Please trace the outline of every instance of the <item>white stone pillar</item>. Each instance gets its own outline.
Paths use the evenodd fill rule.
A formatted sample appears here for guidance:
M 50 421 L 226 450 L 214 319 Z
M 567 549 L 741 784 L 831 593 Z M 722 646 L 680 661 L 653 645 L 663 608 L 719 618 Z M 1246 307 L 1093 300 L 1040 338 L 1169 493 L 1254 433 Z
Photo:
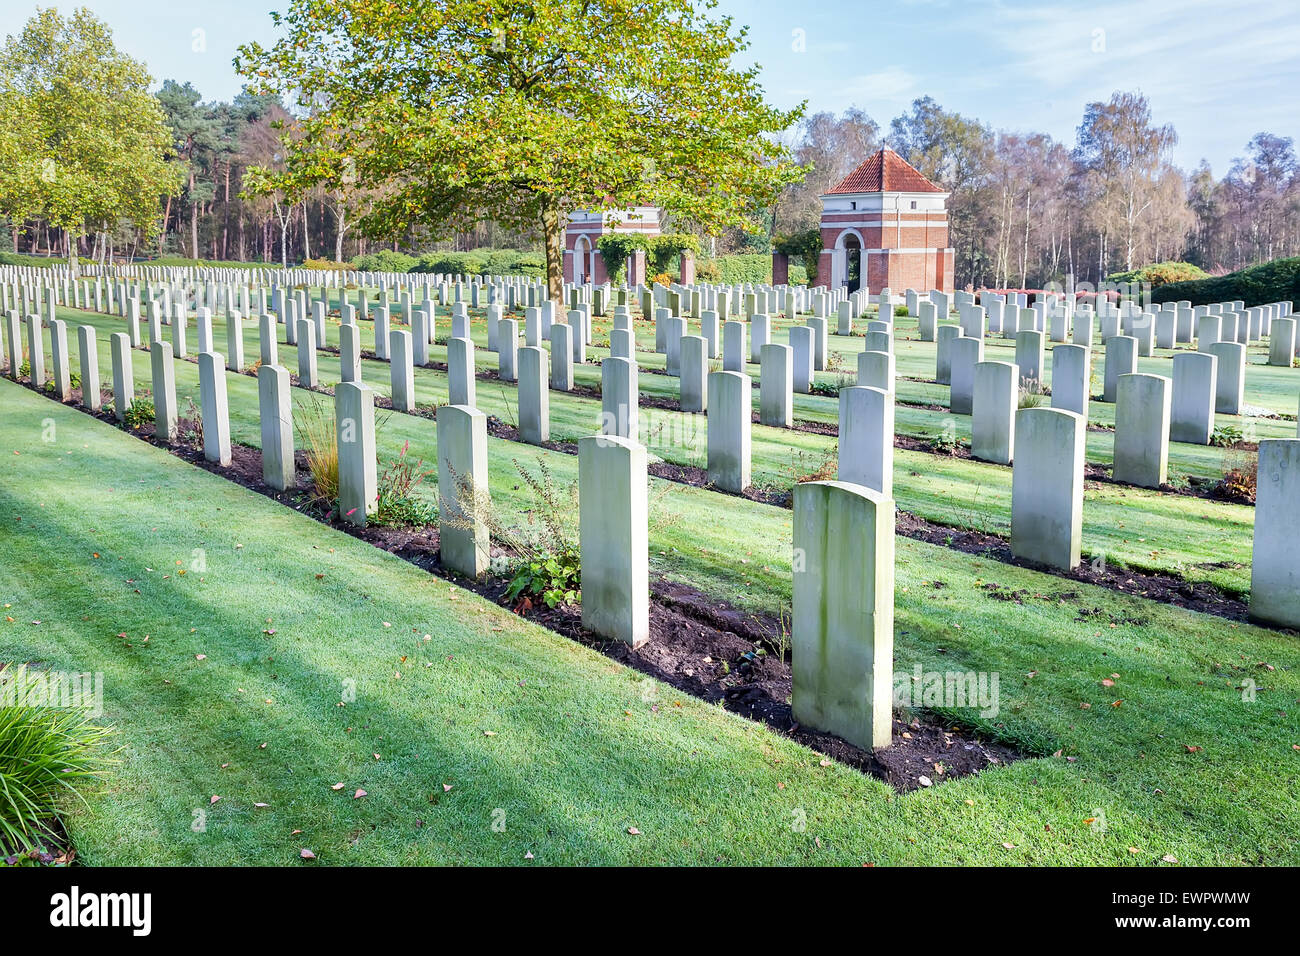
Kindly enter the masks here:
M 794 492 L 794 557 L 792 623 L 792 711 L 801 725 L 833 733 L 858 747 L 873 749 L 890 745 L 893 678 L 894 500 L 870 489 L 841 482 L 807 482 L 796 485 Z
M 1121 375 L 1137 373 L 1138 341 L 1133 336 L 1111 336 L 1105 340 L 1105 353 L 1103 387 L 1103 402 L 1114 403 L 1118 379 Z
M 951 384 L 952 343 L 962 335 L 959 326 L 948 324 L 943 324 L 938 327 L 936 335 L 936 374 L 935 381 L 939 384 Z
M 504 319 L 498 323 L 498 374 L 501 381 L 512 382 L 517 380 L 518 329 L 516 320 Z M 575 343 L 579 340 L 575 337 Z
M 99 375 L 96 330 L 94 326 L 83 325 L 78 327 L 82 405 L 92 411 L 99 411 L 101 407 L 101 387 Z
M 243 370 L 244 361 L 243 322 L 241 314 L 237 311 L 231 310 L 228 314 L 226 321 L 227 353 L 227 366 L 230 371 L 239 372 Z
M 562 391 L 572 391 L 574 386 L 573 329 L 565 323 L 556 323 L 551 327 L 550 369 L 551 388 Z M 614 335 L 611 331 L 611 342 Z
M 162 341 L 155 341 L 150 348 L 153 399 L 155 412 L 155 436 L 159 441 L 170 444 L 177 439 L 179 419 L 174 379 L 174 365 L 172 344 Z
M 113 333 L 110 338 L 110 342 L 113 372 L 114 416 L 120 422 L 125 420 L 126 412 L 134 398 L 133 363 L 129 336 L 124 333 Z
M 924 342 L 931 342 L 936 340 L 937 318 L 937 310 L 933 303 L 927 301 L 923 301 L 918 304 L 918 323 L 920 340 Z
M 1181 352 L 1173 357 L 1173 372 L 1170 441 L 1208 445 L 1214 431 L 1218 358 L 1211 352 Z
M 402 329 L 392 329 L 389 333 L 389 346 L 391 399 L 394 409 L 403 412 L 411 412 L 415 410 L 415 390 L 413 368 L 412 337 L 409 331 Z
M 792 326 L 789 331 L 789 339 L 792 350 L 793 385 L 795 391 L 804 394 L 810 393 L 814 378 L 814 332 L 809 326 Z
M 340 382 L 361 384 L 362 379 L 362 368 L 360 354 L 360 336 L 359 327 L 355 324 L 341 324 L 340 329 Z M 276 364 L 275 362 L 267 363 L 262 364 Z
M 839 442 L 838 481 L 864 486 L 892 498 L 894 423 L 894 394 L 885 390 L 864 386 L 851 386 L 839 390 Z
M 974 458 L 1005 465 L 1011 463 L 1014 457 L 1015 421 L 1019 395 L 1019 370 L 1013 363 L 985 361 L 975 365 L 971 453 Z
M 1300 439 L 1268 439 L 1259 442 L 1259 450 L 1249 613 L 1251 618 L 1268 625 L 1300 630 L 1300 550 L 1295 546 L 1300 539 Z
M 1062 570 L 1072 570 L 1080 562 L 1085 440 L 1085 423 L 1081 416 L 1061 409 L 1033 407 L 1018 409 L 1015 425 L 1015 458 L 1012 481 L 1011 549 L 1015 556 Z
M 476 408 L 462 405 L 444 405 L 437 409 L 437 443 L 438 465 L 440 560 L 444 567 L 472 578 L 479 578 L 487 569 L 490 562 L 489 530 L 481 514 L 489 499 L 486 416 Z
M 793 351 L 789 346 L 777 344 L 767 344 L 763 348 L 760 360 L 760 423 L 769 426 L 789 428 L 792 424 L 793 384 Z
M 339 519 L 364 528 L 367 517 L 375 508 L 377 495 L 377 471 L 374 420 L 374 398 L 372 389 L 359 382 L 342 382 L 335 386 L 335 419 L 338 455 L 339 499 Z
M 43 321 L 38 314 L 28 314 L 27 321 L 28 356 L 29 368 L 29 380 L 33 388 L 42 389 L 46 380 L 44 361 L 44 344 Z
M 707 442 L 707 474 L 709 482 L 724 490 L 739 494 L 751 484 L 752 381 L 747 374 L 729 371 L 719 371 L 708 375 L 707 382 L 708 399 Z
M 1166 377 L 1145 374 L 1121 375 L 1117 384 L 1113 476 L 1114 480 L 1149 488 L 1158 488 L 1166 481 L 1172 394 L 1172 381 Z
M 1091 383 L 1091 351 L 1081 345 L 1056 345 L 1052 351 L 1051 407 L 1074 412 L 1087 420 L 1089 407 Z
M 263 313 L 259 320 L 259 338 L 260 360 L 261 364 L 278 364 L 278 345 L 277 324 L 274 316 L 268 313 Z
M 856 385 L 878 388 L 893 393 L 896 387 L 896 366 L 894 354 L 887 351 L 868 350 L 858 353 Z
M 519 374 L 518 399 L 519 430 L 521 439 L 529 444 L 541 445 L 549 440 L 549 394 L 547 378 L 547 351 L 539 347 L 525 347 L 518 351 L 518 368 Z M 552 331 L 562 326 L 552 325 Z
M 636 364 L 627 359 L 609 358 L 601 362 L 602 376 L 602 408 L 600 429 L 601 435 L 637 439 L 639 426 L 638 399 L 638 374 Z
M 974 388 L 974 371 L 977 364 L 983 361 L 983 339 L 961 335 L 951 343 L 951 366 L 950 411 L 954 414 L 970 415 L 972 407 Z
M 604 637 L 637 646 L 649 639 L 648 502 L 647 458 L 645 449 L 634 440 L 606 435 L 584 437 L 579 440 L 580 557 L 582 580 L 582 626 Z M 603 365 L 625 359 L 608 359 Z
M 309 388 L 318 387 L 319 381 L 314 323 L 307 319 L 297 319 L 297 337 L 298 377 L 301 386 Z
M 771 341 L 771 316 L 764 311 L 751 317 L 749 324 L 749 336 L 750 340 L 749 355 L 749 360 L 756 364 L 761 362 L 761 349 Z M 742 341 L 742 355 L 744 350 Z
M 23 346 L 20 315 L 17 310 L 9 310 L 5 316 L 5 335 L 8 357 L 8 376 L 14 381 L 19 381 L 19 369 L 22 363 Z
M 679 403 L 681 411 L 691 413 L 704 412 L 709 409 L 709 397 L 710 391 L 708 362 L 706 358 L 707 341 L 701 336 L 681 336 L 678 342 L 679 358 Z
M 55 397 L 61 402 L 65 402 L 71 397 L 71 373 L 66 325 L 63 320 L 55 319 L 50 322 L 52 367 L 52 379 Z
M 1236 342 L 1220 341 L 1210 345 L 1208 351 L 1217 357 L 1216 396 L 1215 408 L 1218 413 L 1240 415 L 1244 404 L 1244 389 L 1246 369 L 1246 346 Z
M 1018 331 L 1015 340 L 1015 363 L 1019 370 L 1022 385 L 1033 380 L 1040 385 L 1044 383 L 1045 361 L 1045 336 L 1042 332 L 1030 329 Z
M 291 385 L 288 370 L 280 366 L 264 365 L 258 367 L 258 381 L 261 445 L 264 483 L 277 490 L 283 491 L 295 486 L 294 443 L 292 419 Z
M 217 463 L 224 467 L 231 464 L 231 442 L 224 357 L 217 353 L 205 352 L 198 355 L 201 412 L 203 425 L 204 454 L 207 461 Z

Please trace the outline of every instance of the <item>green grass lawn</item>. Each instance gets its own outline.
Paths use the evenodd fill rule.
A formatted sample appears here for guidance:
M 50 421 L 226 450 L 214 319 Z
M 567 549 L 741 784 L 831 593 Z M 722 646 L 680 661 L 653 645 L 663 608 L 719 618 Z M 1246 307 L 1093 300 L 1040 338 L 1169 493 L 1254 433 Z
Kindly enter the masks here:
M 18 386 L 0 385 L 0 515 L 0 659 L 105 673 L 105 721 L 117 728 L 120 759 L 108 784 L 69 809 L 68 828 L 83 861 L 93 864 L 295 864 L 305 846 L 323 863 L 525 863 L 689 863 L 1022 863 L 1159 865 L 1167 854 L 1184 864 L 1297 864 L 1300 654 L 1294 638 L 899 538 L 895 669 L 976 670 L 1000 674 L 1000 714 L 983 720 L 964 711 L 959 718 L 1043 755 L 906 796 L 739 718 L 681 695 L 360 542 Z M 789 513 L 706 491 L 662 484 L 652 503 L 657 562 L 734 579 L 753 568 L 750 588 L 789 587 Z M 493 443 L 493 493 L 511 495 L 502 460 L 521 447 Z M 992 598 L 987 583 L 1024 592 L 1022 605 Z M 392 415 L 405 427 L 433 432 L 433 422 Z M 231 381 L 237 432 L 249 422 Z M 664 521 L 697 527 L 665 538 Z M 1239 689 L 1245 678 L 1259 684 L 1253 701 Z
M 1103 556 L 1112 564 L 1211 582 L 1236 595 L 1248 593 L 1253 507 L 1102 483 L 1090 483 L 1085 496 L 1083 547 L 1089 557 Z M 895 496 L 900 507 L 942 524 L 1009 535 L 1011 469 L 991 464 L 899 449 L 895 454 Z M 806 432 L 753 426 L 753 473 L 755 485 L 788 489 L 799 475 L 813 472 L 835 454 L 835 438 Z M 651 423 L 650 450 L 671 463 L 705 466 L 706 426 L 701 416 L 645 407 L 640 414 Z M 552 391 L 550 401 L 553 439 L 575 439 L 597 430 L 600 400 Z M 390 414 L 380 441 L 381 454 L 391 454 L 409 439 L 413 454 L 434 461 L 433 424 L 411 416 Z M 234 439 L 253 445 L 260 443 L 255 380 L 231 375 L 229 384 Z M 899 406 L 899 431 L 931 438 L 952 421 L 959 436 L 969 435 L 969 417 Z M 500 382 L 479 382 L 477 392 L 478 407 L 511 423 L 516 420 L 516 387 Z M 663 356 L 644 350 L 636 356 L 644 368 L 638 380 L 642 395 L 677 400 L 677 380 L 650 371 L 663 366 Z M 71 310 L 60 310 L 71 325 L 88 321 L 99 329 L 100 375 L 107 380 L 111 372 L 108 333 L 122 330 L 121 319 Z M 447 374 L 421 367 L 415 373 L 417 401 L 433 406 L 447 400 Z M 796 415 L 807 420 L 835 421 L 839 407 L 836 398 L 813 395 L 796 398 Z M 494 457 L 493 472 L 508 481 L 511 456 L 530 462 L 538 453 L 527 446 L 515 445 Z M 1224 450 L 1175 445 L 1198 459 L 1200 471 L 1222 473 Z M 672 534 L 665 548 L 711 549 L 710 534 L 692 529 Z M 380 395 L 390 392 L 387 362 L 365 360 L 364 378 Z M 481 311 L 475 311 L 472 330 L 480 347 L 477 357 L 479 369 L 496 368 L 496 355 L 486 351 L 486 333 Z M 176 377 L 182 408 L 188 396 L 197 400 L 197 368 L 178 362 Z M 323 351 L 317 355 L 321 381 L 328 386 L 339 380 L 339 359 Z M 933 345 L 903 339 L 897 346 L 910 363 L 927 348 L 933 374 Z M 577 383 L 599 386 L 600 366 L 590 363 L 576 368 Z M 1093 431 L 1088 444 L 1108 461 L 1112 434 Z M 245 322 L 245 359 L 257 361 L 257 331 Z M 136 386 L 148 388 L 148 356 L 136 353 Z M 297 372 L 296 348 L 280 342 L 279 362 Z M 653 330 L 638 322 L 641 346 L 653 349 Z M 214 333 L 218 349 L 224 349 L 225 322 L 217 318 Z M 860 340 L 832 336 L 835 346 L 860 347 Z M 362 322 L 363 347 L 370 347 L 373 326 Z M 1294 431 L 1294 423 L 1259 419 L 1271 427 Z M 431 359 L 445 360 L 445 347 L 431 346 Z M 329 342 L 337 344 L 337 320 L 329 326 Z M 600 321 L 593 338 L 600 341 L 609 320 Z M 439 335 L 447 333 L 446 309 L 440 315 Z M 597 361 L 604 351 L 592 348 L 588 355 Z M 899 381 L 900 398 L 912 383 Z

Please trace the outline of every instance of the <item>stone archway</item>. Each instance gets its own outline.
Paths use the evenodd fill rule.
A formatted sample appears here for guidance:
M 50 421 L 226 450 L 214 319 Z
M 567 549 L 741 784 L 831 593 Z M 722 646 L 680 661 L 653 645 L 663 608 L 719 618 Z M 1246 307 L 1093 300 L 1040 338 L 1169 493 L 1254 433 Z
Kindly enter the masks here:
M 586 235 L 577 237 L 573 251 L 573 284 L 582 285 L 591 279 L 594 274 L 594 258 L 592 244 Z
M 859 236 L 855 233 L 845 234 L 844 241 L 845 271 L 845 287 L 849 293 L 856 292 L 862 284 L 864 263 L 862 246 Z
M 865 278 L 865 245 L 861 233 L 855 228 L 844 229 L 837 237 L 832 254 L 832 272 L 830 288 L 848 287 L 850 292 L 860 288 Z

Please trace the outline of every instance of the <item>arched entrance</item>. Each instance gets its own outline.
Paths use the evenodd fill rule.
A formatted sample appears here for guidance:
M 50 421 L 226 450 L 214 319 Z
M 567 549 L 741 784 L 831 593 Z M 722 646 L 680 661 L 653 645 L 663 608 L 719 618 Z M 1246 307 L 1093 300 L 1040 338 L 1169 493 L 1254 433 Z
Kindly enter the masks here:
M 592 246 L 590 240 L 585 236 L 578 236 L 573 252 L 573 282 L 578 285 L 584 284 L 594 272 L 592 260 Z
M 858 290 L 862 286 L 863 276 L 863 238 L 857 229 L 849 228 L 840 233 L 836 240 L 832 253 L 832 265 L 831 288 L 846 287 L 850 292 Z
M 846 235 L 844 245 L 846 274 L 845 285 L 849 293 L 855 292 L 861 287 L 862 269 L 862 245 L 857 233 Z

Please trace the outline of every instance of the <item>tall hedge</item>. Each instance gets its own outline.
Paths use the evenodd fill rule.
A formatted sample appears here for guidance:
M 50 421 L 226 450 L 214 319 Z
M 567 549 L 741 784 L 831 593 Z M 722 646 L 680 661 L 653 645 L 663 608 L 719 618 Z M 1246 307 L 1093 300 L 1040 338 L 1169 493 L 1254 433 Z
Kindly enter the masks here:
M 1151 299 L 1155 302 L 1173 302 L 1187 300 L 1196 305 L 1241 299 L 1247 307 L 1285 300 L 1300 301 L 1300 257 L 1275 260 L 1221 276 L 1191 281 L 1169 283 L 1153 290 Z

